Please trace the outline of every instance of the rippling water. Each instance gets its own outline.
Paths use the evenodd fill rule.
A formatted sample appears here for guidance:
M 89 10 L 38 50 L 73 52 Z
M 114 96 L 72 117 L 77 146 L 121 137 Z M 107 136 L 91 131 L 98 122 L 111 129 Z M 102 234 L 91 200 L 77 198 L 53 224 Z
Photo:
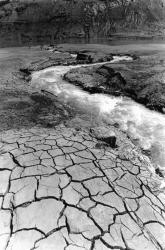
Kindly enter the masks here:
M 87 112 L 94 112 L 102 121 L 102 119 L 108 123 L 115 122 L 119 124 L 121 130 L 127 132 L 129 136 L 133 139 L 135 139 L 144 150 L 150 150 L 153 161 L 155 165 L 163 168 L 165 164 L 165 116 L 157 112 L 149 110 L 142 105 L 137 103 L 129 98 L 119 97 L 114 97 L 109 95 L 101 94 L 90 94 L 84 91 L 78 87 L 68 83 L 63 80 L 62 76 L 71 69 L 81 67 L 77 65 L 75 66 L 60 66 L 52 67 L 36 72 L 32 76 L 32 85 L 38 88 L 47 90 L 60 98 L 64 102 L 68 103 L 81 109 Z M 131 57 L 115 57 L 112 63 L 122 60 L 131 60 Z M 88 65 L 83 65 L 86 67 Z

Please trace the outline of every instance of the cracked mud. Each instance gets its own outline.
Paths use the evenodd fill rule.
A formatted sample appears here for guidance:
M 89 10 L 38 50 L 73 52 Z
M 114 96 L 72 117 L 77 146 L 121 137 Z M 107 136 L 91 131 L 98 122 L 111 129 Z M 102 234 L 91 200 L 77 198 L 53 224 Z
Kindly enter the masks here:
M 5 132 L 1 137 L 0 148 L 0 207 L 0 249 L 5 250 L 63 250 L 74 250 L 78 249 L 93 250 L 115 249 L 120 250 L 146 250 L 165 249 L 165 198 L 164 189 L 160 187 L 161 179 L 149 170 L 151 166 L 147 157 L 143 156 L 131 142 L 126 137 L 122 139 L 117 138 L 118 147 L 114 149 L 107 146 L 97 147 L 98 141 L 85 130 L 77 130 L 63 126 L 53 129 L 36 128 Z

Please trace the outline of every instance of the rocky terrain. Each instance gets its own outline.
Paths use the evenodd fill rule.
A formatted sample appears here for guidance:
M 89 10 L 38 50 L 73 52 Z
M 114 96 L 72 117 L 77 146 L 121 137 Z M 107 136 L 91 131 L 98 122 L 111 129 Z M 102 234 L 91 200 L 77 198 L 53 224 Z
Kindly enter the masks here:
M 107 37 L 111 39 L 144 39 L 154 39 L 152 38 L 164 39 L 165 35 L 165 0 L 119 0 L 117 1 L 113 0 L 109 1 L 103 0 L 92 0 L 87 1 L 79 0 L 47 0 L 45 3 L 45 0 L 5 0 L 0 2 L 0 46 L 17 46 L 43 44 L 65 41 L 68 42 L 68 39 L 84 39 L 84 41 L 88 41 L 92 39 Z

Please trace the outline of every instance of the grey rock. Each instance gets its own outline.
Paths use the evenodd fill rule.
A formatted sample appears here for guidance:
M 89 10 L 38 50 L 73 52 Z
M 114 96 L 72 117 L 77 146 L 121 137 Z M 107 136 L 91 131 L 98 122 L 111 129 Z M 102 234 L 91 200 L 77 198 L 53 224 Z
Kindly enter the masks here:
M 102 127 L 98 127 L 96 128 L 92 128 L 91 131 L 94 136 L 98 139 L 104 142 L 110 146 L 111 148 L 115 148 L 117 147 L 116 140 L 117 140 L 115 132 L 109 129 L 110 128 Z
M 103 53 L 99 52 L 83 51 L 79 52 L 77 54 L 77 61 L 81 61 L 79 62 L 83 61 L 87 63 L 91 63 L 104 62 L 113 60 L 113 56 L 111 54 L 107 54 L 102 52 Z

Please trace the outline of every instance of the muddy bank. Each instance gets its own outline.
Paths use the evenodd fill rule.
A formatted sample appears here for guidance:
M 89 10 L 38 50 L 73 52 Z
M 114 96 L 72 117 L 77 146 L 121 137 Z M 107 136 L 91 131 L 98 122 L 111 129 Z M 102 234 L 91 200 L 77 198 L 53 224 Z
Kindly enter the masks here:
M 57 50 L 57 47 L 51 46 L 46 46 L 42 48 L 51 52 L 51 54 L 47 57 L 40 58 L 39 60 L 30 62 L 26 65 L 23 65 L 20 69 L 21 72 L 25 74 L 25 76 L 29 76 L 32 72 L 41 70 L 49 67 L 62 65 L 66 66 L 73 65 L 77 65 L 92 64 L 105 62 L 112 61 L 115 56 L 125 56 L 125 54 L 120 53 L 117 54 L 113 53 L 95 51 L 85 50 L 75 50 L 70 52 Z M 133 60 L 139 59 L 136 55 L 132 54 L 126 54 L 128 56 L 132 57 Z
M 10 129 L 30 128 L 36 125 L 43 127 L 52 127 L 71 118 L 75 114 L 71 109 L 50 96 L 48 96 L 43 93 L 34 93 L 29 84 L 22 73 L 20 73 L 20 67 L 33 61 L 40 60 L 51 55 L 51 52 L 45 50 L 41 51 L 39 47 L 28 48 L 24 47 L 25 48 L 18 48 L 0 49 L 0 119 L 0 132 Z

